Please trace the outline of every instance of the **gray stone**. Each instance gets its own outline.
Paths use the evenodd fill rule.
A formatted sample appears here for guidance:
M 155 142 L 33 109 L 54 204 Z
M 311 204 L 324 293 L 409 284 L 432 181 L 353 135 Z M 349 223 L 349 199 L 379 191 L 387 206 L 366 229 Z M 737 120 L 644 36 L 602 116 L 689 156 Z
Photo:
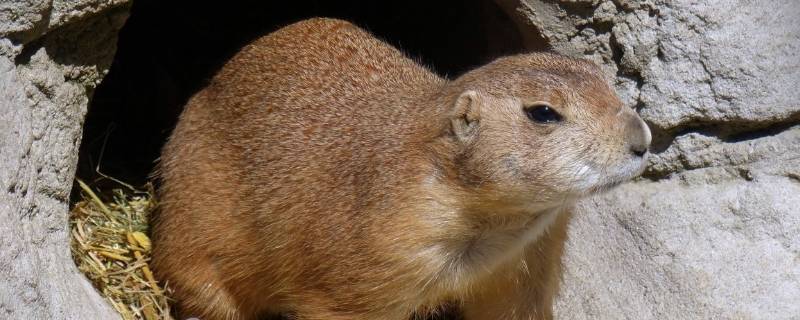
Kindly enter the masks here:
M 556 52 L 590 59 L 602 65 L 627 104 L 637 109 L 654 131 L 653 157 L 643 178 L 582 202 L 572 224 L 565 259 L 564 285 L 557 303 L 557 317 L 564 319 L 800 319 L 800 89 L 800 22 L 800 3 L 792 0 L 747 1 L 743 0 L 690 1 L 686 0 L 497 0 L 514 18 L 528 47 L 535 48 L 543 37 Z M 8 0 L 0 2 L 0 246 L 0 319 L 108 319 L 118 317 L 75 268 L 69 255 L 66 215 L 68 197 L 74 175 L 83 120 L 91 92 L 104 75 L 115 49 L 116 33 L 125 20 L 128 0 Z
M 128 8 L 120 1 L 4 1 L 0 7 L 0 279 L 0 319 L 113 319 L 119 317 L 75 266 L 70 255 L 67 216 L 67 204 L 74 176 L 84 116 L 93 89 L 106 73 L 115 50 L 116 35 L 126 18 Z
M 71 22 L 85 19 L 96 15 L 107 10 L 130 2 L 130 0 L 5 0 L 0 3 L 0 38 L 8 38 L 17 43 L 23 44 L 39 38 L 43 34 L 49 31 L 54 30 Z
M 564 286 L 557 304 L 557 316 L 562 319 L 800 319 L 800 89 L 800 3 L 790 0 L 750 1 L 722 0 L 710 1 L 652 0 L 638 1 L 564 0 L 549 1 L 525 0 L 512 11 L 525 17 L 557 52 L 587 58 L 603 65 L 626 103 L 637 109 L 654 131 L 653 157 L 643 178 L 582 202 L 573 222 L 565 256 Z
M 557 313 L 560 319 L 796 319 L 800 313 L 800 262 L 800 216 L 797 211 L 800 206 L 800 183 L 795 179 L 765 174 L 743 184 L 736 173 L 696 173 L 715 176 L 713 183 L 675 179 L 656 182 L 645 181 L 624 185 L 614 192 L 583 202 L 579 216 L 573 221 L 565 265 L 564 286 L 557 307 Z M 713 172 L 716 168 L 699 169 Z
M 45 31 L 48 23 L 47 16 L 51 8 L 50 1 L 42 0 L 9 0 L 0 2 L 0 37 L 7 38 L 12 37 L 16 40 L 25 40 L 33 38 L 36 34 Z

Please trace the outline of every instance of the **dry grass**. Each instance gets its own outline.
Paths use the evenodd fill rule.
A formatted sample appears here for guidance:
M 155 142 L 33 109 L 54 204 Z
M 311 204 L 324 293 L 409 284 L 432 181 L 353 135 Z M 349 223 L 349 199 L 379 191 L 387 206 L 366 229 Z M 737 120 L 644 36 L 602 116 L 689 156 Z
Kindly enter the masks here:
M 82 200 L 76 203 L 70 213 L 71 243 L 72 255 L 79 268 L 94 284 L 124 319 L 144 319 L 148 320 L 165 319 L 172 319 L 170 315 L 169 300 L 164 289 L 160 287 L 154 278 L 148 264 L 151 246 L 148 236 L 148 222 L 150 214 L 157 205 L 152 188 L 148 186 L 147 190 L 137 190 L 123 184 L 109 192 L 94 192 L 84 181 L 77 180 L 82 192 Z

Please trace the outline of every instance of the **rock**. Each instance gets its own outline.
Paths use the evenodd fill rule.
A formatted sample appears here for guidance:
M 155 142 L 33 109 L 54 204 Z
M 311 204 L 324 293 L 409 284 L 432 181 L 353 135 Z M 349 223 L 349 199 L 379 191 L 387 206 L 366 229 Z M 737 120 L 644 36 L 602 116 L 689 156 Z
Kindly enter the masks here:
M 126 19 L 128 8 L 124 1 L 7 1 L 0 4 L 0 222 L 0 311 L 0 319 L 113 319 L 119 317 L 75 266 L 70 255 L 67 216 L 68 199 L 74 177 L 83 121 L 93 89 L 106 73 L 114 53 L 117 33 Z
M 645 181 L 626 185 L 612 193 L 585 201 L 579 214 L 573 222 L 565 263 L 564 286 L 558 302 L 557 314 L 559 319 L 793 319 L 800 315 L 800 262 L 800 217 L 797 213 L 800 206 L 800 184 L 797 179 L 770 175 L 760 175 L 744 184 L 734 172 L 726 177 L 718 173 L 698 173 L 717 176 L 714 183 L 676 179 L 656 182 Z
M 63 26 L 71 22 L 85 19 L 99 14 L 109 9 L 129 3 L 130 0 L 23 0 L 5 0 L 0 6 L 0 38 L 8 38 L 17 43 L 23 44 L 38 38 L 45 33 Z
M 643 178 L 582 202 L 573 222 L 564 260 L 564 284 L 556 308 L 560 319 L 656 319 L 723 318 L 797 319 L 800 314 L 800 103 L 800 23 L 800 3 L 792 0 L 747 1 L 741 0 L 690 1 L 686 0 L 495 0 L 512 16 L 527 48 L 540 48 L 543 40 L 556 52 L 590 59 L 602 65 L 628 105 L 637 109 L 654 131 L 653 157 Z M 73 265 L 68 249 L 67 202 L 75 170 L 83 122 L 91 92 L 107 71 L 115 49 L 116 36 L 127 15 L 130 0 L 6 0 L 0 3 L 0 222 L 0 319 L 109 319 L 118 317 Z
M 557 305 L 558 319 L 797 319 L 800 314 L 800 109 L 800 25 L 795 21 L 800 14 L 800 3 L 789 0 L 751 2 L 732 0 L 705 2 L 671 0 L 617 1 L 523 0 L 515 11 L 524 16 L 556 51 L 570 55 L 587 57 L 603 65 L 626 103 L 637 109 L 654 131 L 653 157 L 643 178 L 582 202 L 573 222 L 564 260 L 565 268 L 564 283 Z

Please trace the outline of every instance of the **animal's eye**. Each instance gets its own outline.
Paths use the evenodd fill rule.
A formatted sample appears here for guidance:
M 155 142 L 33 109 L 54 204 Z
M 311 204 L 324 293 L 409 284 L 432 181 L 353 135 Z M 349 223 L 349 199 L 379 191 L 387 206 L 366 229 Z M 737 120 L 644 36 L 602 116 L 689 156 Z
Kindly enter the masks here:
M 529 119 L 535 122 L 542 123 L 554 123 L 562 121 L 562 116 L 559 114 L 548 105 L 538 104 L 540 105 L 534 105 L 526 108 L 525 111 Z

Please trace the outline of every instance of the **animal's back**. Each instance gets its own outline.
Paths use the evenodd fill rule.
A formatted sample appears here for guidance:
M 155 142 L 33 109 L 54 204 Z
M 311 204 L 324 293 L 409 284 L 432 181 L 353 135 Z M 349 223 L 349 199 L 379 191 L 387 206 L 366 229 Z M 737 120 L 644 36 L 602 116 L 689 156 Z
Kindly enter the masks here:
M 328 120 L 341 120 L 342 116 L 385 117 L 387 109 L 393 105 L 404 106 L 400 101 L 384 101 L 407 96 L 408 91 L 441 84 L 442 80 L 392 47 L 378 40 L 372 35 L 345 21 L 322 18 L 316 18 L 296 23 L 256 40 L 241 50 L 220 72 L 205 90 L 206 94 L 223 103 L 210 106 L 224 115 L 246 118 L 254 113 L 302 114 L 304 122 L 315 121 L 324 123 Z
M 382 199 L 374 190 L 396 194 L 397 180 L 410 179 L 386 173 L 401 170 L 399 166 L 414 167 L 414 150 L 403 145 L 413 135 L 424 136 L 429 129 L 417 126 L 431 121 L 416 121 L 438 111 L 420 109 L 425 105 L 411 100 L 435 91 L 444 81 L 391 47 L 347 22 L 330 19 L 311 19 L 287 27 L 256 40 L 233 57 L 212 80 L 210 84 L 191 99 L 163 152 L 160 164 L 162 208 L 154 228 L 155 243 L 162 246 L 154 252 L 154 263 L 162 278 L 172 280 L 179 300 L 218 301 L 215 306 L 197 306 L 199 310 L 232 310 L 234 305 L 272 305 L 280 311 L 280 292 L 294 285 L 319 285 L 309 279 L 319 276 L 302 272 L 324 268 L 328 261 L 308 257 L 359 255 L 362 250 L 352 238 L 361 220 L 347 215 L 362 212 L 355 207 L 373 206 Z M 347 269 L 340 262 L 329 270 Z M 264 297 L 262 292 L 276 292 L 275 297 Z M 186 299 L 193 296 L 206 296 L 202 299 Z M 303 282 L 292 285 L 292 278 Z M 324 242 L 307 240 L 327 238 Z M 335 243 L 353 243 L 349 247 Z M 353 260 L 354 264 L 370 263 Z
M 419 121 L 437 113 L 425 99 L 435 94 L 445 81 L 410 59 L 394 48 L 348 22 L 334 19 L 316 18 L 293 24 L 255 41 L 234 57 L 199 95 L 197 103 L 189 103 L 188 110 L 220 124 L 208 124 L 219 131 L 222 145 L 234 149 L 242 165 L 269 172 L 273 177 L 281 173 L 297 176 L 304 166 L 336 166 L 338 171 L 375 169 L 375 157 L 397 158 L 399 152 L 409 151 L 401 143 L 411 139 L 425 139 L 432 128 L 419 126 L 431 121 Z M 263 184 L 261 177 L 256 176 L 254 184 Z M 358 155 L 372 157 L 370 164 Z M 285 164 L 292 168 L 279 168 Z

